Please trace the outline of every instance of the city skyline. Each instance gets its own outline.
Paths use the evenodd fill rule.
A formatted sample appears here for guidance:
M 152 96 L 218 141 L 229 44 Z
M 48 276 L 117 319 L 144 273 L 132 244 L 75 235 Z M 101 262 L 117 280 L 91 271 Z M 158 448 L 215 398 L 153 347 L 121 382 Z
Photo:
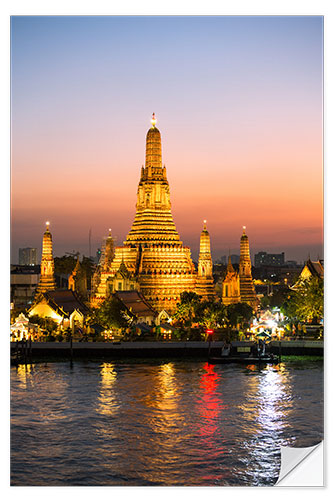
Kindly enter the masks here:
M 191 248 L 193 257 L 197 258 L 200 234 L 204 218 L 208 221 L 214 259 L 238 249 L 243 224 L 247 227 L 252 255 L 258 251 L 286 252 L 286 259 L 305 261 L 310 252 L 312 258 L 322 257 L 322 174 L 322 17 L 226 17 L 184 18 L 108 17 L 12 18 L 12 262 L 16 261 L 19 247 L 38 247 L 39 254 L 46 220 L 50 220 L 56 257 L 73 250 L 88 255 L 90 227 L 92 231 L 92 254 L 97 251 L 110 226 L 119 245 L 125 239 L 134 218 L 137 185 L 144 160 L 145 138 L 152 112 L 156 113 L 162 138 L 162 159 L 166 166 L 170 188 L 173 217 L 182 241 Z

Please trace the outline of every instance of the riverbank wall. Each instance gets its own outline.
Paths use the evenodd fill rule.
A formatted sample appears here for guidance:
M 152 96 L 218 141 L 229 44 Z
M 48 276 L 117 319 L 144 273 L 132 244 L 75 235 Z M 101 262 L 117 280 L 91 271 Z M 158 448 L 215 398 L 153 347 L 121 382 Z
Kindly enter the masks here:
M 25 347 L 25 357 L 27 357 L 32 361 L 37 361 L 45 359 L 60 358 L 85 359 L 103 359 L 108 360 L 126 358 L 203 358 L 207 358 L 209 351 L 211 356 L 219 356 L 224 343 L 219 341 L 205 342 L 199 342 L 190 341 L 186 342 L 117 342 L 113 343 L 89 342 L 73 342 L 71 347 L 70 342 L 33 342 Z M 301 340 L 297 341 L 275 341 L 270 343 L 269 350 L 271 353 L 279 355 L 310 356 L 323 356 L 323 341 L 312 341 Z M 247 347 L 253 345 L 253 342 L 245 341 L 238 341 L 231 344 L 237 348 Z M 11 343 L 11 353 L 14 357 L 18 347 L 16 343 Z

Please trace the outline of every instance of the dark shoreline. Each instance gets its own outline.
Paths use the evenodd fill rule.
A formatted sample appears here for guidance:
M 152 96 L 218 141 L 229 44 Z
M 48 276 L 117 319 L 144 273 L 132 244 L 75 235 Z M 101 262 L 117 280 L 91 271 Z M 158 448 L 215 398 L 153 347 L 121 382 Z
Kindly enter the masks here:
M 122 342 L 118 343 L 82 342 L 73 342 L 71 353 L 70 342 L 32 342 L 31 347 L 27 347 L 26 358 L 30 361 L 43 361 L 47 359 L 105 359 L 109 360 L 127 358 L 135 358 L 139 359 L 152 358 L 189 359 L 193 358 L 208 359 L 209 347 L 209 342 Z M 268 351 L 276 355 L 287 356 L 323 356 L 323 341 L 301 341 L 288 341 L 272 342 Z M 215 356 L 219 356 L 224 342 L 216 341 L 218 342 L 211 342 L 210 351 L 210 355 Z M 248 346 L 253 343 L 246 341 L 232 342 L 232 344 L 237 347 Z M 11 355 L 15 358 L 16 348 L 16 343 L 11 342 Z

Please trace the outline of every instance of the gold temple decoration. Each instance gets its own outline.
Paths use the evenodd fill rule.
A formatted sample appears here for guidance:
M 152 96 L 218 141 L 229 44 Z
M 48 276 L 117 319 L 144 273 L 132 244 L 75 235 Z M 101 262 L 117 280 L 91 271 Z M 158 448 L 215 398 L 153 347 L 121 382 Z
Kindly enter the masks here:
M 222 300 L 224 305 L 234 304 L 241 301 L 240 292 L 240 283 L 239 276 L 238 272 L 234 270 L 231 261 L 231 257 L 229 254 L 227 269 L 227 273 L 222 285 Z
M 243 225 L 243 233 L 241 237 L 240 244 L 240 259 L 239 268 L 240 290 L 241 302 L 244 302 L 248 304 L 254 309 L 258 306 L 258 300 L 256 294 L 254 284 L 252 278 L 251 263 L 249 245 L 249 241 L 248 237 L 245 232 L 246 227 Z
M 240 242 L 240 252 L 239 273 L 233 269 L 230 254 L 229 256 L 226 276 L 222 284 L 222 300 L 225 305 L 234 304 L 240 302 L 247 303 L 254 309 L 258 307 L 258 302 L 252 277 L 252 269 L 250 256 L 249 243 L 248 237 L 245 232 L 246 228 L 247 227 L 243 226 L 243 231 Z
M 54 275 L 54 266 L 53 251 L 52 236 L 49 230 L 49 222 L 46 222 L 46 230 L 43 236 L 42 248 L 41 269 L 40 279 L 36 291 L 37 293 L 55 290 L 56 286 Z
M 96 308 L 106 297 L 110 293 L 123 290 L 139 290 L 153 307 L 158 311 L 174 311 L 183 291 L 194 291 L 208 297 L 213 294 L 212 264 L 210 253 L 210 241 L 208 231 L 204 229 L 201 236 L 199 261 L 201 266 L 198 274 L 191 259 L 191 251 L 181 241 L 172 218 L 169 185 L 167 178 L 166 167 L 162 165 L 161 133 L 156 127 L 156 118 L 154 113 L 151 120 L 152 127 L 147 131 L 146 144 L 145 166 L 141 167 L 141 174 L 137 192 L 136 212 L 132 226 L 122 247 L 113 247 L 107 252 L 106 246 L 101 259 L 101 264 L 93 277 L 94 288 L 91 303 Z

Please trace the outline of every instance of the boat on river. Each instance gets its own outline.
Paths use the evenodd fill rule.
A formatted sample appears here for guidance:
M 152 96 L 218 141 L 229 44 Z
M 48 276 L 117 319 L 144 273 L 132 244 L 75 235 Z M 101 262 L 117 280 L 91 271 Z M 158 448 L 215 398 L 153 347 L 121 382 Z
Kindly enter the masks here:
M 266 343 L 262 341 L 259 342 L 247 347 L 238 347 L 232 344 L 227 344 L 222 348 L 221 355 L 217 357 L 208 356 L 208 362 L 211 364 L 229 364 L 233 363 L 261 365 L 266 364 L 275 364 L 279 363 L 279 357 L 268 352 L 267 351 Z

